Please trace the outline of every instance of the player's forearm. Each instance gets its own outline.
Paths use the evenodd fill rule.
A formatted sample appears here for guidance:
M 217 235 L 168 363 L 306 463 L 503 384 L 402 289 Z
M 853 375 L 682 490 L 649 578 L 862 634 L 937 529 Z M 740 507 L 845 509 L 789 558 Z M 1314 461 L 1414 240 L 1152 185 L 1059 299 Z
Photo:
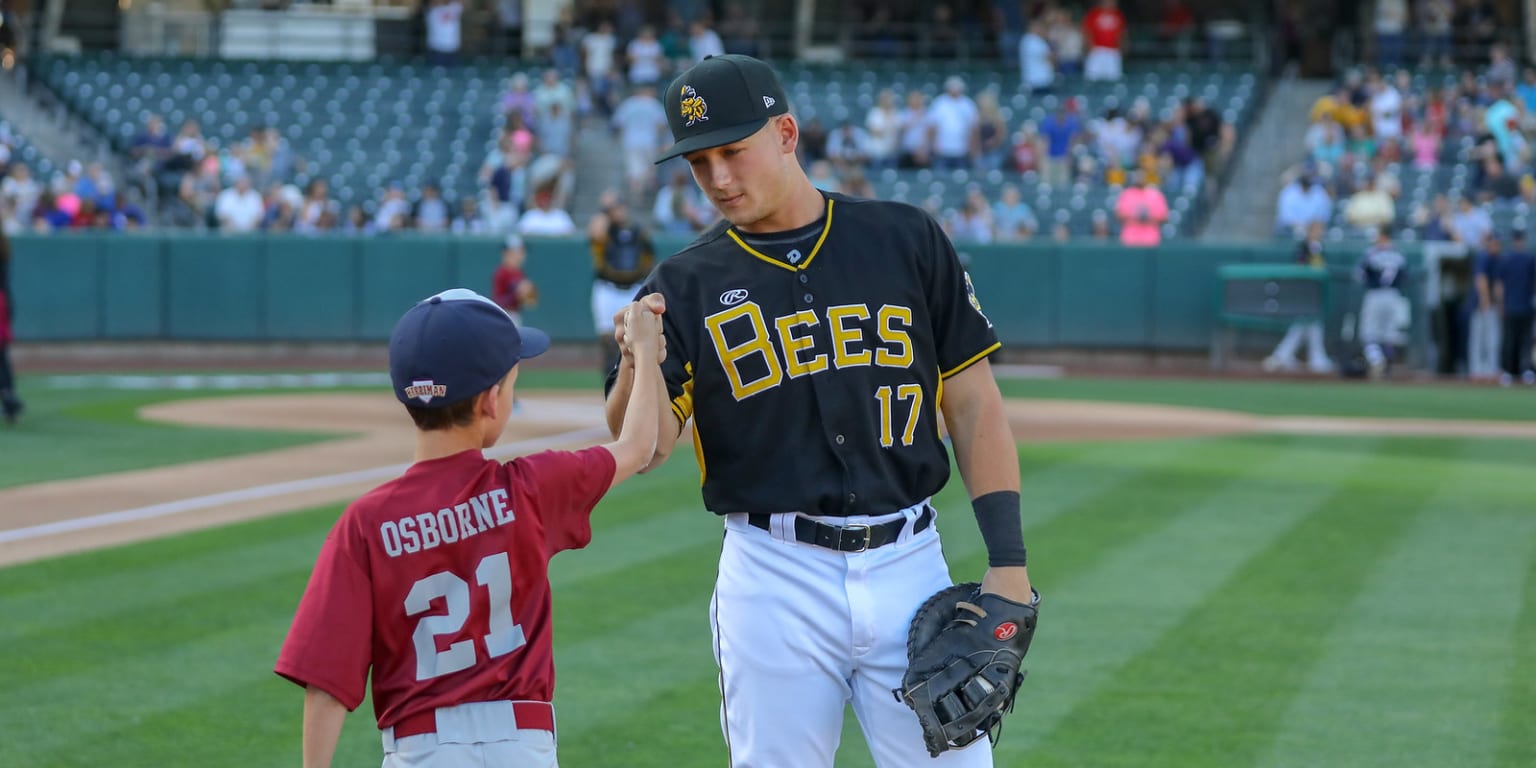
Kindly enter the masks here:
M 1016 448 L 1009 428 L 1000 393 L 991 375 L 989 366 L 983 362 L 945 381 L 944 414 L 960 473 L 972 499 L 997 491 L 1020 491 L 1020 479 Z
M 325 691 L 310 685 L 306 690 L 303 720 L 303 768 L 327 768 L 331 766 L 335 750 L 346 714 L 346 707 Z

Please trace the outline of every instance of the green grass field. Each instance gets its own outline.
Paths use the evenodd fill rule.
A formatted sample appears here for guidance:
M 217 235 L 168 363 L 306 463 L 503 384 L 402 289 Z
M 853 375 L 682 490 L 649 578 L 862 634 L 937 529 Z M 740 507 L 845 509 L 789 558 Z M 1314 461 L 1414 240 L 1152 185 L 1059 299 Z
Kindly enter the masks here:
M 1536 758 L 1536 441 L 1245 436 L 1191 440 L 1020 446 L 1032 575 L 1045 600 L 1025 685 L 996 754 L 998 766 L 1261 766 L 1531 766 Z M 4 766 L 297 765 L 302 694 L 269 671 L 320 543 L 341 507 L 329 507 L 180 537 L 0 570 L 0 722 L 8 723 Z M 717 766 L 725 763 L 706 610 L 719 548 L 719 526 L 699 505 L 696 468 L 686 456 L 611 493 L 595 513 L 593 546 L 555 559 L 554 572 L 561 763 L 568 766 Z M 1346 414 L 1518 418 L 1536 407 L 1534 393 L 1478 389 L 1260 383 L 1065 381 L 1006 383 L 1015 395 L 1203 404 L 1275 413 L 1333 413 L 1348 396 Z M 176 444 L 196 431 L 142 426 L 129 415 L 143 393 L 33 391 L 28 451 L 54 439 L 49 457 L 28 457 L 33 472 L 54 473 L 109 428 L 154 464 L 201 453 Z M 949 562 L 958 578 L 979 576 L 985 557 L 957 480 L 937 499 Z M 346 724 L 337 765 L 376 765 L 381 753 L 368 704 Z M 838 766 L 871 766 L 857 726 L 849 717 Z M 0 454 L 10 459 L 18 432 L 0 432 Z M 53 422 L 77 425 L 56 439 L 41 428 Z M 314 436 L 262 435 L 274 446 Z M 232 447 L 220 437 L 203 435 L 204 449 Z

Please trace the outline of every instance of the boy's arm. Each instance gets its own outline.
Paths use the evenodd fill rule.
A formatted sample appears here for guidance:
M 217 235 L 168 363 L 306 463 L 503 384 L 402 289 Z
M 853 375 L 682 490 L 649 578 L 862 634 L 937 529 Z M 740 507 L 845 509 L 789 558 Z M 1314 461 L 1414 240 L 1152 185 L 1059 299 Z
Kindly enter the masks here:
M 633 391 L 635 387 L 637 366 L 627 342 L 627 309 L 615 317 L 616 337 L 623 352 L 614 384 L 605 403 L 605 414 L 610 431 L 616 438 L 620 435 L 632 403 L 638 403 L 641 410 L 652 413 L 656 423 L 656 437 L 654 453 L 641 471 L 647 471 L 661 465 L 670 455 L 681 432 L 683 424 L 673 410 L 659 365 L 652 366 L 658 388 L 649 400 L 635 397 Z M 641 311 L 647 310 L 658 315 L 665 310 L 665 302 L 659 294 L 652 294 L 639 301 Z M 657 363 L 665 359 L 665 337 L 660 337 Z
M 331 766 L 334 753 L 347 711 L 344 705 L 324 690 L 311 685 L 306 688 L 306 693 L 303 718 L 303 740 L 302 747 L 304 768 L 327 768 Z
M 660 317 L 642 304 L 630 304 L 626 321 L 628 347 L 633 361 L 627 400 L 635 404 L 653 403 L 661 400 L 665 390 L 659 362 Z M 626 404 L 616 440 L 605 446 L 614 456 L 616 466 L 611 486 L 616 485 L 650 465 L 655 457 L 658 440 L 658 420 L 652 410 L 644 407 L 630 407 Z M 610 397 L 610 404 L 617 398 Z M 619 391 L 616 382 L 615 395 Z

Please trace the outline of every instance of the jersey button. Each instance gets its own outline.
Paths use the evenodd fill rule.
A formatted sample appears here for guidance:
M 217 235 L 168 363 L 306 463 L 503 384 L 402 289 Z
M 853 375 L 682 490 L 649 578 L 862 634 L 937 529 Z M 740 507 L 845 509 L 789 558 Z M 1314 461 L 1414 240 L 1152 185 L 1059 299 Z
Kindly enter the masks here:
M 850 492 L 847 496 L 847 502 L 850 506 L 857 502 L 857 497 L 856 493 L 852 493 Z
M 799 282 L 803 284 L 808 283 L 808 275 L 802 272 L 798 276 Z
M 803 297 L 803 301 L 808 304 L 812 303 L 814 299 L 814 295 L 810 293 L 806 293 Z
M 842 446 L 845 442 L 845 437 L 841 434 L 837 434 L 835 437 L 835 443 Z

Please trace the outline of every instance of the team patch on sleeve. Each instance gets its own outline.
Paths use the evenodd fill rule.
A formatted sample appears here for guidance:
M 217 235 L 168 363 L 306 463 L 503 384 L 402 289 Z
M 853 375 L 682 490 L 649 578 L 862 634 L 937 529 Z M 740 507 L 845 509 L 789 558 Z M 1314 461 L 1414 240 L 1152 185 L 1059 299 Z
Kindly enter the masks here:
M 975 290 L 971 276 L 966 270 L 964 273 L 964 281 L 969 303 L 980 316 L 986 321 L 989 328 L 993 328 L 993 324 L 983 311 L 981 304 Z

